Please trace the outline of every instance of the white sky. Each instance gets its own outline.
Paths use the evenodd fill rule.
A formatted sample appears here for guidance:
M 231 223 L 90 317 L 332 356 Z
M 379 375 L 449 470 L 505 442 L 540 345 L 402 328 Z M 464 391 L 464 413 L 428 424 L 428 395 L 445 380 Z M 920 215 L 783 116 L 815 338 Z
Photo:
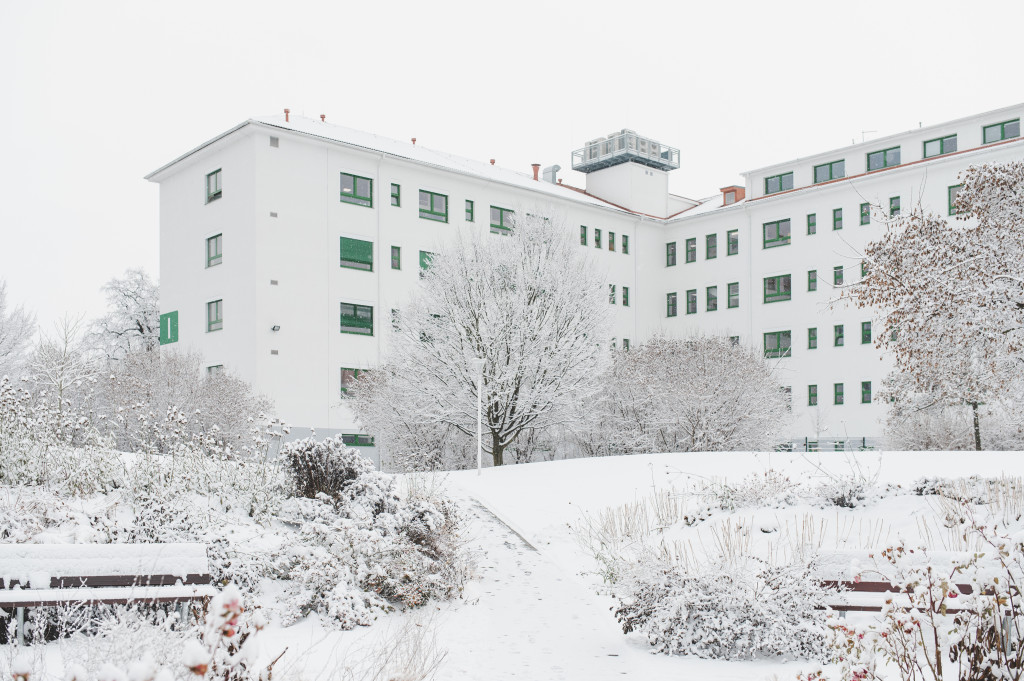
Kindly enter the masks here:
M 626 127 L 680 149 L 682 167 L 673 173 L 671 191 L 695 198 L 740 181 L 739 172 L 859 141 L 865 129 L 868 139 L 1024 101 L 1021 52 L 1024 3 L 1019 0 L 808 2 L 603 2 L 576 0 L 518 0 L 509 3 L 346 0 L 318 3 L 289 0 L 134 2 L 0 0 L 0 279 L 7 279 L 10 298 L 35 310 L 44 330 L 65 313 L 96 316 L 104 309 L 100 285 L 134 265 L 158 275 L 158 188 L 142 176 L 248 117 L 291 111 L 403 140 L 415 136 L 421 145 L 530 172 L 530 163 L 560 164 L 567 182 L 581 185 L 584 178 L 569 171 L 571 151 L 589 139 Z

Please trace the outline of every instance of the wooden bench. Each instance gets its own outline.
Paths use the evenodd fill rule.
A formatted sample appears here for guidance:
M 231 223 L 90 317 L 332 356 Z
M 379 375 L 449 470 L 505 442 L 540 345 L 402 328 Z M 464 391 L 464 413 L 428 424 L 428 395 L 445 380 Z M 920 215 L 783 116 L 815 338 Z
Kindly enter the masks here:
M 113 604 L 178 604 L 183 621 L 188 603 L 208 599 L 216 593 L 209 570 L 205 544 L 170 543 L 166 544 L 14 544 L 0 545 L 0 612 L 1 617 L 16 617 L 18 645 L 25 645 L 26 610 L 32 608 L 72 605 Z

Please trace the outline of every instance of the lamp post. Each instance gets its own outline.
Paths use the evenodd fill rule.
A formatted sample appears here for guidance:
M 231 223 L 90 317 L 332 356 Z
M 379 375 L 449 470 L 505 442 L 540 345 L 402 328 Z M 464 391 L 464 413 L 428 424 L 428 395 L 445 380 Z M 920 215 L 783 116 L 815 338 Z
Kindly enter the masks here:
M 482 379 L 485 360 L 481 358 L 475 358 L 470 360 L 470 366 L 476 376 L 477 410 L 477 463 L 478 475 L 481 475 L 482 463 Z

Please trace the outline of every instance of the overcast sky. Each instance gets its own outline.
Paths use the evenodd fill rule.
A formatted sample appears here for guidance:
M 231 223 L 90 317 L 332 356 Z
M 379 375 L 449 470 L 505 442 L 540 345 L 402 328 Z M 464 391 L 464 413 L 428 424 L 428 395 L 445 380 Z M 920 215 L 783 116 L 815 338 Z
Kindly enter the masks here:
M 673 173 L 671 191 L 690 197 L 708 196 L 751 169 L 861 140 L 915 128 L 1024 101 L 1021 47 L 1024 4 L 1021 0 L 961 2 L 669 2 L 522 1 L 506 3 L 425 1 L 243 2 L 65 2 L 0 0 L 0 279 L 7 279 L 10 298 L 35 310 L 45 330 L 66 313 L 97 316 L 104 305 L 99 289 L 104 282 L 137 265 L 158 276 L 158 187 L 141 178 L 189 149 L 249 117 L 292 111 L 402 140 L 415 136 L 425 146 L 530 172 L 530 163 L 561 164 L 567 183 L 584 183 L 569 170 L 571 151 L 590 139 L 625 127 L 681 149 L 681 168 Z

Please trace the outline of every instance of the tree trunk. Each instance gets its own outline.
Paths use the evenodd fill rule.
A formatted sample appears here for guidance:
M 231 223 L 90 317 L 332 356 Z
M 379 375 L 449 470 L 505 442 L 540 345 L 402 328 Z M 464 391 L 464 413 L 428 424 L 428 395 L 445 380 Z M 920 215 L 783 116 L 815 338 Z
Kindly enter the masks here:
M 503 465 L 503 457 L 504 447 L 500 442 L 500 436 L 496 433 L 492 433 L 492 448 L 493 466 L 499 466 Z
M 973 423 L 975 443 L 977 451 L 981 451 L 982 447 L 981 440 L 978 406 L 978 402 L 972 402 L 971 405 L 973 412 Z

